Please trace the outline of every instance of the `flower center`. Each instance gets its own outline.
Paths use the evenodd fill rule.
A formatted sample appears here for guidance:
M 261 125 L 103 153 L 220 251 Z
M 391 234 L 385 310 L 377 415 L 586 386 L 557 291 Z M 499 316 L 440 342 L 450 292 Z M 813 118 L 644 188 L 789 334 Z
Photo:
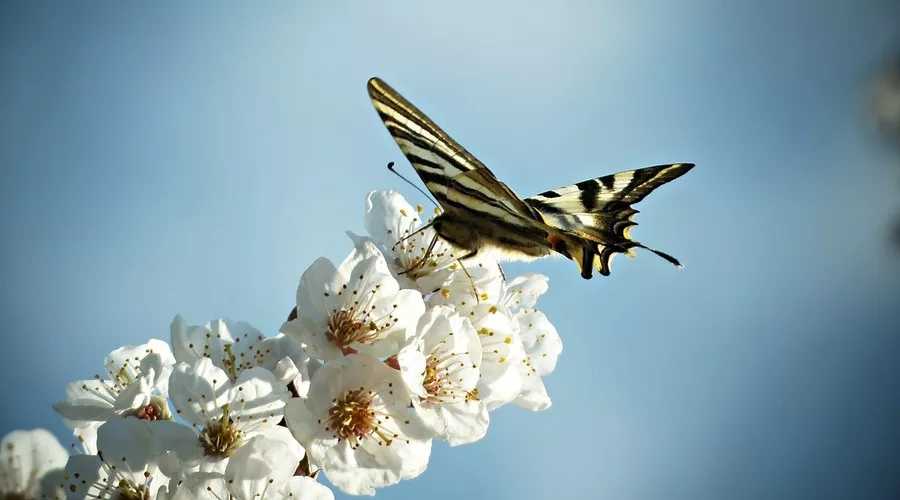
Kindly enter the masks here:
M 328 324 L 327 338 L 346 353 L 350 349 L 350 344 L 354 343 L 369 344 L 375 342 L 379 337 L 379 333 L 378 328 L 374 321 L 367 323 L 356 318 L 351 310 L 342 309 L 335 312 L 329 317 Z
M 427 357 L 426 361 L 425 374 L 423 384 L 426 391 L 432 396 L 437 396 L 440 392 L 444 381 L 439 375 L 438 365 L 439 361 L 437 357 L 432 354 Z
M 371 409 L 372 399 L 372 393 L 361 388 L 347 391 L 341 399 L 335 401 L 329 412 L 328 423 L 330 429 L 342 438 L 351 440 L 363 438 L 372 432 L 375 422 L 375 415 Z
M 153 397 L 150 403 L 133 411 L 129 414 L 141 420 L 153 421 L 162 420 L 171 420 L 171 415 L 168 409 L 166 401 L 158 397 Z
M 128 480 L 123 479 L 118 482 L 116 489 L 116 494 L 113 498 L 116 500 L 150 500 L 150 493 L 146 486 L 139 486 Z
M 242 437 L 242 432 L 234 424 L 229 415 L 231 410 L 227 404 L 223 408 L 223 415 L 218 419 L 209 421 L 206 426 L 201 432 L 199 436 L 199 440 L 206 456 L 221 458 L 230 457 L 237 449 L 241 445 Z

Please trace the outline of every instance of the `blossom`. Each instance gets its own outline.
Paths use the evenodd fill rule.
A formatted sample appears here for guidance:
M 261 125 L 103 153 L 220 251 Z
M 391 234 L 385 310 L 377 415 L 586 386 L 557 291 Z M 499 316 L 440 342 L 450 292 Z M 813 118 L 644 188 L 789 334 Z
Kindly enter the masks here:
M 477 397 L 485 403 L 490 411 L 514 400 L 521 391 L 523 382 L 519 366 L 525 356 L 524 348 L 518 332 L 518 324 L 505 308 L 491 304 L 483 303 L 469 309 L 467 316 L 472 323 L 478 335 L 482 350 L 481 376 L 477 388 Z
M 52 434 L 42 428 L 31 430 L 19 430 L 8 433 L 0 442 L 0 498 L 17 498 L 28 499 L 51 498 L 65 498 L 58 485 L 57 477 L 60 470 L 65 466 L 68 456 L 66 451 Z
M 337 269 L 328 259 L 319 258 L 303 273 L 297 293 L 297 305 L 299 317 L 285 323 L 280 330 L 301 343 L 312 356 L 325 360 L 332 360 L 347 354 L 358 352 L 381 358 L 394 354 L 414 335 L 417 322 L 425 308 L 421 294 L 414 290 L 401 290 L 396 279 L 391 275 L 383 256 L 371 242 L 360 242 Z
M 519 327 L 520 336 L 522 340 L 525 354 L 518 366 L 522 381 L 522 390 L 513 402 L 520 407 L 535 411 L 547 409 L 552 403 L 541 378 L 554 370 L 558 357 L 562 350 L 562 343 L 556 329 L 547 318 L 544 313 L 535 309 L 529 309 L 517 313 L 515 317 Z
M 276 427 L 270 435 L 257 435 L 234 453 L 223 472 L 196 471 L 189 474 L 175 487 L 165 493 L 165 498 L 172 500 L 183 500 L 206 499 L 256 500 L 262 498 L 270 500 L 303 498 L 303 493 L 308 498 L 333 498 L 328 489 L 307 477 L 315 486 L 305 481 L 298 482 L 292 481 L 295 470 L 306 452 L 292 437 L 289 430 L 283 427 Z M 315 492 L 322 493 L 322 489 L 326 492 L 325 496 L 315 496 Z
M 423 259 L 436 234 L 433 228 L 423 226 L 424 209 L 420 206 L 413 207 L 400 193 L 393 191 L 372 191 L 367 196 L 364 222 L 367 231 L 385 255 L 387 263 L 395 277 L 400 281 L 404 288 L 415 288 L 425 293 L 434 292 L 450 280 L 452 274 L 459 268 L 453 248 L 446 242 L 439 238 L 435 241 L 427 260 Z
M 292 384 L 294 390 L 302 396 L 308 388 L 308 379 L 307 366 L 309 358 L 295 341 L 281 334 L 271 337 L 266 337 L 258 330 L 246 322 L 218 319 L 202 325 L 187 325 L 181 315 L 176 315 L 171 324 L 171 341 L 176 361 L 191 363 L 202 358 L 210 358 L 214 365 L 224 370 L 232 381 L 237 379 L 242 372 L 257 367 L 262 367 L 273 373 L 284 384 Z
M 321 467 L 335 486 L 350 494 L 374 494 L 375 489 L 418 476 L 427 466 L 431 448 L 431 432 L 424 426 L 411 403 L 411 398 L 398 371 L 365 354 L 353 354 L 329 363 L 315 373 L 307 399 L 294 398 L 287 404 L 286 419 L 289 427 L 298 441 L 305 446 L 311 462 Z
M 512 313 L 516 322 L 525 353 L 518 366 L 522 381 L 522 391 L 514 401 L 518 406 L 535 411 L 543 410 L 550 407 L 551 401 L 541 378 L 554 370 L 558 357 L 562 350 L 562 343 L 556 329 L 543 312 L 535 309 L 538 300 L 549 288 L 547 276 L 529 273 L 525 275 L 519 276 L 504 285 L 498 302 Z
M 193 441 L 190 429 L 171 421 L 150 421 L 129 417 L 114 417 L 98 428 L 98 455 L 72 455 L 66 465 L 66 489 L 70 500 L 97 499 L 123 500 L 153 498 L 158 490 L 168 484 L 169 480 L 160 470 L 160 460 L 166 451 L 175 451 L 182 454 Z
M 413 401 L 428 426 L 438 435 L 444 438 L 452 445 L 466 444 L 481 439 L 487 431 L 489 419 L 486 403 L 479 398 L 477 387 L 480 377 L 480 367 L 482 360 L 481 342 L 470 321 L 447 306 L 437 306 L 428 310 L 420 322 L 417 337 L 396 356 L 403 378 L 414 397 Z
M 54 409 L 63 416 L 66 422 L 87 452 L 96 452 L 96 429 L 104 422 L 117 415 L 131 415 L 149 420 L 168 419 L 170 415 L 166 400 L 168 389 L 168 380 L 175 360 L 167 343 L 152 339 L 147 343 L 136 346 L 125 346 L 112 351 L 105 359 L 106 378 L 95 376 L 95 380 L 81 380 L 70 383 L 66 389 L 66 400 L 55 404 Z
M 228 460 L 246 443 L 256 435 L 278 433 L 274 430 L 282 419 L 285 405 L 290 396 L 286 386 L 279 382 L 271 372 L 260 367 L 243 370 L 233 382 L 225 370 L 214 364 L 211 358 L 202 358 L 191 364 L 183 362 L 177 364 L 170 379 L 171 396 L 178 415 L 194 427 L 198 432 L 193 439 L 194 446 L 187 452 L 178 457 L 187 466 L 197 466 L 204 470 L 222 471 L 227 465 Z

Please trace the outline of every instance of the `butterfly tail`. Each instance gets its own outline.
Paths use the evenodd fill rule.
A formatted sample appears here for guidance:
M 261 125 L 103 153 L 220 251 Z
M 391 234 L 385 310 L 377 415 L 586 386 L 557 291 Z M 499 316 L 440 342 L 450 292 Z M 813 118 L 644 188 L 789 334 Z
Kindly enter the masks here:
M 613 257 L 620 252 L 628 255 L 633 255 L 633 248 L 641 248 L 649 251 L 679 268 L 683 267 L 677 258 L 665 252 L 647 246 L 633 240 L 622 240 L 618 242 L 603 244 L 593 240 L 568 233 L 557 235 L 551 238 L 551 248 L 566 257 L 575 262 L 579 269 L 581 276 L 585 279 L 592 279 L 594 269 L 601 275 L 606 276 L 610 274 Z

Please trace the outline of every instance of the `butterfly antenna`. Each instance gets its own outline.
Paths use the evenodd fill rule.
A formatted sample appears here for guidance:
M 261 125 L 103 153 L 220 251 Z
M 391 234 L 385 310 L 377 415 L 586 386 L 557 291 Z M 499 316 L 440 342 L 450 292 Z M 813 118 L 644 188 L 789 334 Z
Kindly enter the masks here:
M 390 161 L 387 165 L 388 170 L 395 174 L 422 194 L 437 207 L 439 206 L 435 200 L 431 198 L 428 194 L 405 177 L 394 169 L 394 162 Z

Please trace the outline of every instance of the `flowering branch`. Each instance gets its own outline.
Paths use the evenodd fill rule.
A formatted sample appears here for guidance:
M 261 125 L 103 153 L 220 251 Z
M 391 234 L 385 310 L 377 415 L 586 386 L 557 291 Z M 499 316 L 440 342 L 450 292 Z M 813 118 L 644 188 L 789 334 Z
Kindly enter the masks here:
M 221 319 L 202 325 L 188 325 L 179 315 L 172 320 L 169 343 L 154 339 L 145 344 L 118 348 L 105 358 L 105 375 L 68 384 L 65 400 L 53 405 L 80 444 L 81 453 L 70 457 L 49 433 L 41 430 L 13 432 L 4 438 L 0 455 L 0 497 L 145 500 L 218 499 L 242 500 L 333 499 L 333 492 L 318 480 L 324 476 L 333 486 L 348 494 L 374 494 L 377 489 L 419 476 L 428 466 L 433 438 L 455 446 L 475 442 L 487 434 L 492 410 L 509 403 L 531 410 L 545 410 L 551 403 L 542 379 L 553 370 L 563 346 L 554 326 L 534 305 L 548 288 L 547 277 L 531 274 L 506 280 L 497 262 L 485 257 L 459 261 L 452 246 L 436 238 L 420 207 L 413 207 L 397 192 L 371 192 L 366 199 L 366 237 L 350 234 L 354 249 L 337 267 L 324 257 L 314 261 L 301 277 L 294 310 L 276 336 L 265 336 L 249 324 Z

